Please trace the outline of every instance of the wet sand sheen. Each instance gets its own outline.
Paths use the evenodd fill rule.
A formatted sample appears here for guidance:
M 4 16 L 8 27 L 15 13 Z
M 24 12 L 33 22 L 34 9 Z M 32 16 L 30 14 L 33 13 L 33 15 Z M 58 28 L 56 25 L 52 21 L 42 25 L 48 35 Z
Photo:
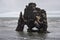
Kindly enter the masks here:
M 3 19 L 5 18 L 0 18 L 0 40 L 60 40 L 60 19 L 58 18 L 48 18 L 48 31 L 51 33 L 40 33 L 40 34 L 36 32 L 30 33 L 29 33 L 25 30 L 27 29 L 26 25 L 23 32 L 19 32 L 15 31 L 17 24 L 17 19 L 15 18 L 7 18 Z

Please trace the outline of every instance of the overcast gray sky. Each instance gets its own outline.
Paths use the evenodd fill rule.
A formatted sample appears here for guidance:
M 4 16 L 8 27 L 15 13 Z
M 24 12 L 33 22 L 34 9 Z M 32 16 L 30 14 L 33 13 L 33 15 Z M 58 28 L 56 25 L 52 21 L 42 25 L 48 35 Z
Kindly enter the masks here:
M 0 17 L 18 17 L 19 16 L 19 12 L 22 11 L 23 12 L 25 7 L 28 3 L 33 2 L 37 4 L 37 8 L 38 7 L 42 9 L 45 9 L 47 13 L 48 16 L 57 16 L 55 15 L 60 16 L 60 0 L 0 0 Z

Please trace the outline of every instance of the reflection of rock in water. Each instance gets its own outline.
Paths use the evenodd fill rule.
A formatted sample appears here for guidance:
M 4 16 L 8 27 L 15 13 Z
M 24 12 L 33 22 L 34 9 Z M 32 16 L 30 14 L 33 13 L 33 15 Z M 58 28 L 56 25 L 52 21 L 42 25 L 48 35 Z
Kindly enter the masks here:
M 34 33 L 28 33 L 22 32 L 18 32 L 18 33 L 20 36 L 25 38 L 29 40 L 35 39 L 38 40 L 36 39 L 40 40 L 38 39 L 43 40 L 48 36 L 44 33 L 39 33 L 41 34 L 36 33 L 32 32 Z

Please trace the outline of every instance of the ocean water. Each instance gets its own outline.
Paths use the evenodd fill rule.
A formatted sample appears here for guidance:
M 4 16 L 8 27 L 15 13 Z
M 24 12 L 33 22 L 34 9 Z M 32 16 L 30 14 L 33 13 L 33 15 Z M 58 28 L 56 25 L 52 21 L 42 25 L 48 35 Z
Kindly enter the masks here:
M 23 32 L 19 32 L 15 31 L 16 27 L 17 27 L 18 19 L 19 18 L 11 17 L 0 17 L 0 40 L 60 40 L 60 17 L 49 17 L 47 18 L 48 22 L 48 31 L 51 33 L 39 33 L 35 32 L 29 33 L 27 31 L 27 26 L 25 24 L 24 29 L 24 31 Z

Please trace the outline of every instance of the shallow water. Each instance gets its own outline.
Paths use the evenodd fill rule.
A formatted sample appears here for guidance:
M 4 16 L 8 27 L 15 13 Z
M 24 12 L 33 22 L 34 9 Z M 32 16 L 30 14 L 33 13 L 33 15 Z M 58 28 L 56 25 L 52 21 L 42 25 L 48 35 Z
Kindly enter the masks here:
M 51 33 L 39 33 L 35 32 L 29 33 L 27 31 L 27 26 L 25 24 L 24 31 L 23 32 L 19 32 L 15 31 L 15 30 L 17 26 L 18 19 L 16 18 L 0 18 L 0 40 L 60 40 L 60 18 L 48 18 L 48 31 Z

